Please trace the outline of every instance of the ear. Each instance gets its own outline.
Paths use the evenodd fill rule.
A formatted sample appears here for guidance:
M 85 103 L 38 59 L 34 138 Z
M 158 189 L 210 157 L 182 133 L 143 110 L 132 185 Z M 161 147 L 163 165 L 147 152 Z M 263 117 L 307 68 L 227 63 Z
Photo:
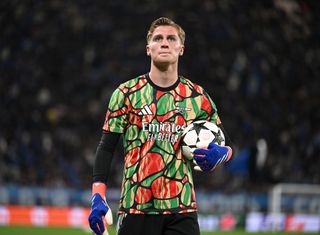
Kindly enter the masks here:
M 146 45 L 146 53 L 149 57 L 150 55 L 150 50 L 149 45 Z
M 179 55 L 182 56 L 184 53 L 184 45 L 182 45 L 180 51 Z

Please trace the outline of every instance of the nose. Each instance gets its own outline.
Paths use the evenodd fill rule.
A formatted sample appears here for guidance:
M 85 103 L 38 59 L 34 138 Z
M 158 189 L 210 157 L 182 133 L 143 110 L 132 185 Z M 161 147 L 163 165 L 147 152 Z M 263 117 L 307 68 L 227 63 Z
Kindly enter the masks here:
M 161 48 L 169 48 L 169 47 L 168 43 L 162 43 Z
M 162 42 L 161 47 L 167 48 L 169 44 L 168 40 L 167 39 L 163 39 Z

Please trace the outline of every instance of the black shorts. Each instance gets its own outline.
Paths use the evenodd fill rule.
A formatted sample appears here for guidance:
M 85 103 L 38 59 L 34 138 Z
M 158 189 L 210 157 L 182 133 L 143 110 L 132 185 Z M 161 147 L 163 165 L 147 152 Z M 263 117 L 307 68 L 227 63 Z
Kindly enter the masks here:
M 117 235 L 200 235 L 199 225 L 196 211 L 191 213 L 173 214 L 160 215 L 156 215 L 124 214 L 119 215 L 117 227 Z

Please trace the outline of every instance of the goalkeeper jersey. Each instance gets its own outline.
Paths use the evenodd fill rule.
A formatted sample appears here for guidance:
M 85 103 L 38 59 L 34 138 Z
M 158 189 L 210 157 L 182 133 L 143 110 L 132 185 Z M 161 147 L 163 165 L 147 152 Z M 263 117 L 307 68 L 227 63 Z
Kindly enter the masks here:
M 110 100 L 103 129 L 110 132 L 123 133 L 123 140 L 125 154 L 124 167 L 119 213 L 148 214 L 163 214 L 191 212 L 196 211 L 196 204 L 191 165 L 189 161 L 183 157 L 179 144 L 183 130 L 187 125 L 196 120 L 208 120 L 219 124 L 216 106 L 205 91 L 199 86 L 180 76 L 175 84 L 166 88 L 159 87 L 150 80 L 148 73 L 121 84 L 113 93 Z

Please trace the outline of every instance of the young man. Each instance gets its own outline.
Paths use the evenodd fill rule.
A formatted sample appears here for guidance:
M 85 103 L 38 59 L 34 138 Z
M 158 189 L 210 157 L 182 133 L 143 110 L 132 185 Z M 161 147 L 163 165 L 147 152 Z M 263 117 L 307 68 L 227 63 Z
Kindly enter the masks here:
M 196 120 L 208 120 L 220 125 L 220 121 L 215 105 L 207 94 L 201 87 L 178 75 L 178 59 L 184 52 L 184 46 L 185 34 L 182 28 L 170 19 L 162 17 L 154 21 L 151 25 L 147 35 L 146 53 L 151 59 L 151 65 L 150 72 L 121 84 L 114 92 L 110 100 L 103 129 L 103 134 L 96 153 L 96 159 L 93 171 L 92 202 L 92 208 L 89 218 L 90 227 L 97 234 L 102 234 L 105 229 L 103 216 L 107 217 L 107 225 L 111 223 L 111 211 L 106 202 L 106 188 L 113 152 L 121 134 L 124 134 L 125 164 L 120 202 L 118 226 L 118 235 L 200 235 L 197 219 L 197 209 L 192 175 L 191 162 L 183 158 L 179 144 L 181 133 L 186 126 Z M 230 147 L 222 147 L 212 143 L 205 149 L 198 149 L 194 151 L 194 158 L 203 171 L 211 171 L 220 163 L 228 161 L 233 153 Z

